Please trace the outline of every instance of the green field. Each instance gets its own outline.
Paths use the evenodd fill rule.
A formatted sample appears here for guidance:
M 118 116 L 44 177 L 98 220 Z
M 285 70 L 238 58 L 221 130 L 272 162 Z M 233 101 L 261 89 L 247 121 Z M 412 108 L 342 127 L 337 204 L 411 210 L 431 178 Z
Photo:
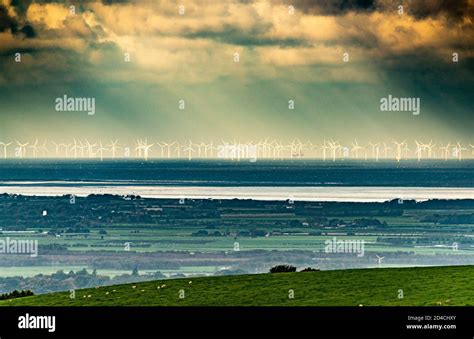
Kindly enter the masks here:
M 192 278 L 137 283 L 80 290 L 75 291 L 75 298 L 71 298 L 69 292 L 47 294 L 10 300 L 1 301 L 0 306 L 360 306 L 433 306 L 474 305 L 474 291 L 471 286 L 474 279 L 474 266 L 452 266 L 450 267 L 422 267 L 400 268 L 360 269 L 308 272 Z

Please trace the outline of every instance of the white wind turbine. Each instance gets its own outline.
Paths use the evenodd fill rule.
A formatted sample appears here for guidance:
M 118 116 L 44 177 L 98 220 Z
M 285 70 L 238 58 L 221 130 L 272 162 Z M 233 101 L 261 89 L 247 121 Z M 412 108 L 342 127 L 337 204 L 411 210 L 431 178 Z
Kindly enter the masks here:
M 38 139 L 36 139 L 34 143 L 31 145 L 27 147 L 30 148 L 33 150 L 33 157 L 37 158 L 37 154 L 39 150 L 38 143 Z
M 387 147 L 389 146 L 384 142 L 383 141 L 384 157 L 384 158 L 388 158 L 388 150 L 391 150 L 391 147 Z
M 336 160 L 336 155 L 337 151 L 341 148 L 341 144 L 340 146 L 339 141 L 335 141 L 331 140 L 329 142 L 329 147 L 331 151 L 333 162 L 337 161 Z
M 48 153 L 48 148 L 46 147 L 47 141 L 48 140 L 44 140 L 43 144 L 39 146 L 39 150 L 41 151 L 41 156 L 44 157 L 46 153 L 47 151 Z
M 355 158 L 358 159 L 359 157 L 359 151 L 364 149 L 364 147 L 360 146 L 358 143 L 357 139 L 354 139 L 356 140 L 352 143 L 352 147 L 351 151 L 354 155 L 355 153 Z
M 84 151 L 85 147 L 81 140 L 78 140 L 79 144 L 79 148 L 81 152 L 81 158 L 84 158 Z
M 71 146 L 71 144 L 68 144 L 62 143 L 59 145 L 65 148 L 65 154 L 66 158 L 69 157 L 69 149 Z
M 369 142 L 369 146 L 371 146 L 372 150 L 372 158 L 376 160 L 377 163 L 379 159 L 379 143 L 374 144 L 374 143 Z
M 147 143 L 147 139 L 145 139 L 145 140 L 142 144 L 143 151 L 143 155 L 146 162 L 147 161 L 149 156 L 149 152 L 151 148 L 155 144 L 149 144 Z
M 397 142 L 394 140 L 393 139 L 393 144 L 395 144 L 396 148 L 396 159 L 399 163 L 402 158 L 402 146 L 406 144 L 405 143 L 406 141 L 401 142 Z
M 405 157 L 408 158 L 408 152 L 411 150 L 408 148 L 408 144 L 405 142 L 403 150 L 405 153 Z
M 425 147 L 424 144 L 415 140 L 416 145 L 416 149 L 415 153 L 417 157 L 417 160 L 420 161 L 422 157 L 422 153 Z
M 188 160 L 190 161 L 192 158 L 191 153 L 194 153 L 195 151 L 192 146 L 193 145 L 191 141 L 189 141 L 188 147 L 185 147 L 183 151 L 188 153 Z
M 448 159 L 448 156 L 449 150 L 451 146 L 451 144 L 449 141 L 448 144 L 445 146 L 439 147 L 440 150 L 442 150 L 442 155 L 445 161 L 449 160 Z
M 213 141 L 212 141 L 204 147 L 206 147 L 206 154 L 208 150 L 210 153 L 210 157 L 212 160 L 213 156 L 213 151 L 217 149 L 213 146 Z
M 16 142 L 18 146 L 20 152 L 20 156 L 21 158 L 25 157 L 26 153 L 26 147 L 27 147 L 29 143 L 27 142 L 22 144 L 22 143 L 17 140 L 16 141 Z
M 181 155 L 180 156 L 181 148 L 180 144 L 177 140 L 175 150 L 176 150 L 177 158 L 179 159 Z M 212 153 L 212 150 L 211 151 Z
M 326 151 L 330 149 L 330 146 L 328 145 L 326 140 L 324 140 L 323 144 L 321 146 L 323 158 L 323 161 L 326 161 L 326 155 L 327 157 Z
M 107 151 L 107 149 L 103 147 L 102 141 L 100 139 L 99 143 L 99 147 L 97 151 L 100 155 L 100 160 L 103 161 L 103 152 L 106 151 Z
M 457 142 L 457 143 L 454 149 L 455 151 L 455 156 L 459 159 L 457 160 L 462 161 L 462 151 L 467 151 L 468 149 L 461 146 L 460 142 Z
M 142 157 L 143 147 L 143 143 L 141 139 L 137 139 L 136 142 L 137 146 L 135 148 L 135 155 L 140 158 Z
M 95 153 L 93 148 L 97 146 L 97 144 L 91 144 L 86 138 L 85 143 L 86 151 L 88 158 L 92 158 L 93 157 Z
M 50 141 L 54 144 L 55 148 L 55 151 L 56 157 L 59 156 L 59 150 L 61 145 L 56 143 L 55 141 Z
M 116 156 L 116 151 L 121 148 L 118 145 L 117 147 L 118 142 L 118 138 L 117 140 L 112 141 L 106 146 L 109 146 L 112 154 L 112 158 L 115 158 Z
M 164 148 L 168 151 L 166 151 L 167 157 L 168 159 L 171 158 L 171 147 L 176 143 L 174 142 L 170 143 L 166 142 L 162 142 L 163 148 Z M 163 158 L 163 153 L 162 156 Z
M 431 139 L 430 142 L 431 143 L 424 145 L 425 147 L 428 151 L 428 157 L 431 158 L 435 157 L 436 156 L 435 153 L 434 148 L 436 145 L 435 143 L 434 145 Z
M 7 156 L 7 150 L 8 146 L 9 146 L 13 143 L 11 142 L 8 143 L 0 142 L 0 144 L 3 148 L 3 156 L 5 160 Z
M 161 158 L 164 158 L 164 150 L 166 146 L 164 142 L 157 142 L 156 145 L 160 148 L 161 152 Z
M 79 147 L 77 144 L 77 141 L 74 137 L 73 141 L 73 145 L 71 149 L 74 153 L 74 158 L 77 159 L 78 152 L 76 151 L 80 148 Z
M 379 255 L 376 255 L 376 256 L 378 260 L 378 264 L 380 269 L 382 261 L 384 259 L 383 255 L 381 258 Z

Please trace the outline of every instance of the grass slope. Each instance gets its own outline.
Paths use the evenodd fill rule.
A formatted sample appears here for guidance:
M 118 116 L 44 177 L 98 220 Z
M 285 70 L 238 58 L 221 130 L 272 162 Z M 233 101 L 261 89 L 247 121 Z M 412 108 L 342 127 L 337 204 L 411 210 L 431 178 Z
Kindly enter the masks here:
M 194 278 L 147 282 L 77 290 L 75 299 L 71 299 L 69 292 L 55 293 L 2 301 L 0 306 L 186 306 L 346 306 L 409 305 L 413 306 L 432 305 L 474 305 L 474 290 L 472 286 L 474 279 L 474 267 L 469 266 L 359 269 L 314 272 L 267 274 Z M 289 289 L 294 290 L 294 299 L 289 298 Z M 179 299 L 180 290 L 184 290 L 185 298 Z M 399 290 L 403 290 L 403 298 L 399 298 Z M 158 289 L 164 283 L 166 287 Z

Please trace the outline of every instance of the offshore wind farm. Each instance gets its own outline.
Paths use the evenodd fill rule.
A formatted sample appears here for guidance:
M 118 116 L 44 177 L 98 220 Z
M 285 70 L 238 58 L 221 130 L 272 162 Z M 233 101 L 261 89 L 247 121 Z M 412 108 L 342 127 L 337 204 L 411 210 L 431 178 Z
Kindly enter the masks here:
M 318 159 L 325 161 L 355 160 L 375 162 L 386 160 L 399 161 L 415 159 L 419 161 L 430 160 L 453 160 L 474 159 L 474 145 L 469 143 L 464 145 L 460 142 L 437 143 L 432 140 L 425 142 L 416 140 L 412 142 L 395 140 L 361 143 L 356 139 L 348 144 L 341 143 L 337 140 L 325 139 L 319 143 L 309 140 L 303 141 L 296 139 L 286 143 L 272 139 L 245 142 L 235 139 L 231 141 L 222 140 L 218 142 L 197 142 L 190 140 L 186 142 L 172 141 L 162 141 L 151 138 L 137 139 L 131 142 L 121 142 L 117 139 L 106 141 L 99 140 L 91 143 L 88 139 L 73 138 L 72 140 L 59 142 L 45 139 L 39 147 L 39 140 L 21 142 L 17 140 L 6 142 L 0 142 L 3 159 L 25 158 L 36 159 L 46 158 L 55 159 L 97 159 L 101 161 L 105 159 L 185 159 L 189 160 L 210 159 L 228 159 L 234 161 L 249 160 Z

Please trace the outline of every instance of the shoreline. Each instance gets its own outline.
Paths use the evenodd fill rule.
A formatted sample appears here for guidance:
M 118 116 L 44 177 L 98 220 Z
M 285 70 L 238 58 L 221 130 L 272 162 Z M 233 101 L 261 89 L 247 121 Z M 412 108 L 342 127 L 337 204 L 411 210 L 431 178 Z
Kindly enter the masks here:
M 311 187 L 303 186 L 266 186 L 262 187 L 252 186 L 166 186 L 106 185 L 100 185 L 60 186 L 48 185 L 46 186 L 0 186 L 0 194 L 14 194 L 28 196 L 58 196 L 71 195 L 83 197 L 93 194 L 102 195 L 108 194 L 118 196 L 137 195 L 143 198 L 174 199 L 214 199 L 218 200 L 247 199 L 265 201 L 280 201 L 291 200 L 295 201 L 344 202 L 383 202 L 397 199 L 423 201 L 438 199 L 445 200 L 474 199 L 474 188 L 419 187 L 391 187 L 383 186 L 377 187 L 355 186 L 315 186 Z

